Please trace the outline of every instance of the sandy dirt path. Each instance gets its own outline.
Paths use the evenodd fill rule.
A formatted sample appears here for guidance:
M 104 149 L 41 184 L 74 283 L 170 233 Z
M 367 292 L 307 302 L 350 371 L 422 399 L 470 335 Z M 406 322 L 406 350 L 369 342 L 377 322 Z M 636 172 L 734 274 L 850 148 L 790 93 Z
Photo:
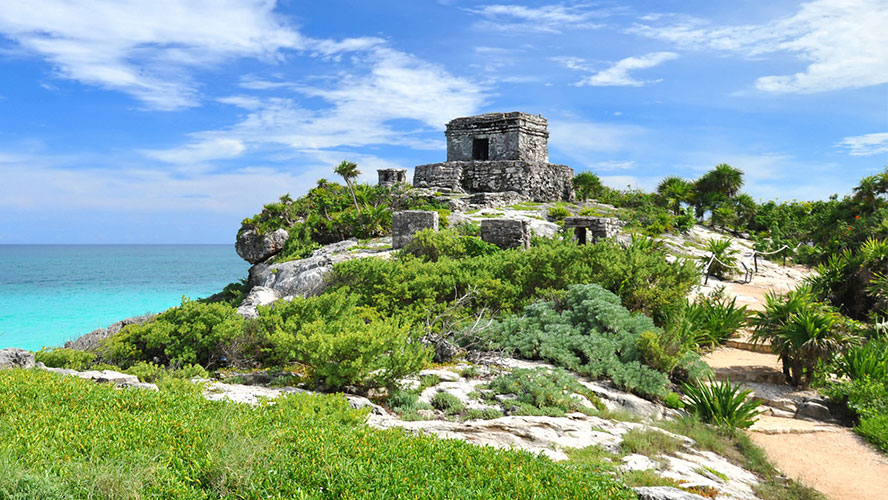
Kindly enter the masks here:
M 888 500 L 888 459 L 868 445 L 850 429 L 840 428 L 833 432 L 821 432 L 794 434 L 765 434 L 757 432 L 749 433 L 751 439 L 765 450 L 768 456 L 784 474 L 820 491 L 833 500 Z

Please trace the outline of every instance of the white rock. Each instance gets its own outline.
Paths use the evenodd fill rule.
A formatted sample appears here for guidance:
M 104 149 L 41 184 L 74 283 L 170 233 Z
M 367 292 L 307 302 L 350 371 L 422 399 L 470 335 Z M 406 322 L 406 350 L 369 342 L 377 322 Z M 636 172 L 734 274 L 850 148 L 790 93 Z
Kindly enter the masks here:
M 418 377 L 429 376 L 437 376 L 441 381 L 450 382 L 455 382 L 461 379 L 460 375 L 449 370 L 441 369 L 427 369 L 419 372 Z
M 237 309 L 237 313 L 245 318 L 250 319 L 258 317 L 258 306 L 264 306 L 281 299 L 282 295 L 279 291 L 263 286 L 256 286 L 251 289 L 249 293 Z
M 630 454 L 622 457 L 623 465 L 619 468 L 624 471 L 646 470 L 657 469 L 660 465 L 645 455 L 635 454 Z
M 1 350 L 0 351 L 0 369 L 9 368 L 33 368 L 35 365 L 35 358 L 33 352 L 18 348 L 6 348 Z

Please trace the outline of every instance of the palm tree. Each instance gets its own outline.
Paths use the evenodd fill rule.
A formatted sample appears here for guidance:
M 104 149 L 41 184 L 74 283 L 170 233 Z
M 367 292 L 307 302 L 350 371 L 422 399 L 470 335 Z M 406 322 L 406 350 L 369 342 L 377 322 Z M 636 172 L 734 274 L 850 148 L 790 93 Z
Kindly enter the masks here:
M 661 181 L 657 188 L 657 193 L 664 204 L 671 208 L 675 215 L 679 215 L 681 211 L 681 203 L 689 200 L 692 189 L 691 183 L 677 176 L 668 176 Z
M 353 187 L 353 180 L 361 174 L 356 163 L 344 160 L 335 168 L 334 172 L 342 177 L 345 181 L 352 195 L 357 215 L 360 211 Z
M 578 174 L 573 178 L 573 184 L 577 195 L 581 200 L 585 202 L 587 198 L 594 196 L 600 191 L 602 186 L 599 178 L 596 174 L 586 171 Z
M 695 182 L 695 208 L 698 218 L 702 216 L 707 209 L 711 211 L 734 197 L 739 191 L 743 184 L 743 172 L 726 164 L 719 164 L 712 170 L 706 173 Z

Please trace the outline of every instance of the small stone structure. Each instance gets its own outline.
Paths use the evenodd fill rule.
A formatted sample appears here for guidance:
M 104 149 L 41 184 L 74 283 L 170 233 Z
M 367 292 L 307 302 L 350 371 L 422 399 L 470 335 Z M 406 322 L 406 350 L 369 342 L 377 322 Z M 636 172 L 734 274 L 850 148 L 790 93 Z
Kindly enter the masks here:
M 529 248 L 530 244 L 531 231 L 529 221 L 517 219 L 486 219 L 481 221 L 480 225 L 481 239 L 486 242 L 496 245 L 503 249 L 520 248 L 525 249 Z
M 406 169 L 394 168 L 387 169 L 378 169 L 378 186 L 393 186 L 399 184 L 406 184 Z
M 455 119 L 448 123 L 445 134 L 447 138 L 447 162 L 417 166 L 414 172 L 413 187 L 447 190 L 459 193 L 515 192 L 536 201 L 573 200 L 572 184 L 573 171 L 569 166 L 548 164 L 547 129 L 547 120 L 540 116 L 517 112 L 504 113 L 493 113 Z
M 437 231 L 439 223 L 439 213 L 434 211 L 408 210 L 394 212 L 392 220 L 392 247 L 395 249 L 401 248 L 411 241 L 415 233 L 420 230 L 430 228 Z
M 591 233 L 592 241 L 596 242 L 601 238 L 609 238 L 615 236 L 619 229 L 619 223 L 618 219 L 612 218 L 581 216 L 572 216 L 564 218 L 564 226 L 565 230 L 574 229 L 575 234 L 578 244 L 585 244 L 587 240 L 586 236 L 587 230 Z

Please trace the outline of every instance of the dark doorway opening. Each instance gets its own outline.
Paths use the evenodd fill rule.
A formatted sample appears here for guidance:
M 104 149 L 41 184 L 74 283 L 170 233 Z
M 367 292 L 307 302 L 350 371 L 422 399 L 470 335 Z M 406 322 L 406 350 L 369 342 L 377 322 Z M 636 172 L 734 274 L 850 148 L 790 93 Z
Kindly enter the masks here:
M 473 143 L 472 156 L 473 160 L 489 160 L 489 138 L 474 138 Z

